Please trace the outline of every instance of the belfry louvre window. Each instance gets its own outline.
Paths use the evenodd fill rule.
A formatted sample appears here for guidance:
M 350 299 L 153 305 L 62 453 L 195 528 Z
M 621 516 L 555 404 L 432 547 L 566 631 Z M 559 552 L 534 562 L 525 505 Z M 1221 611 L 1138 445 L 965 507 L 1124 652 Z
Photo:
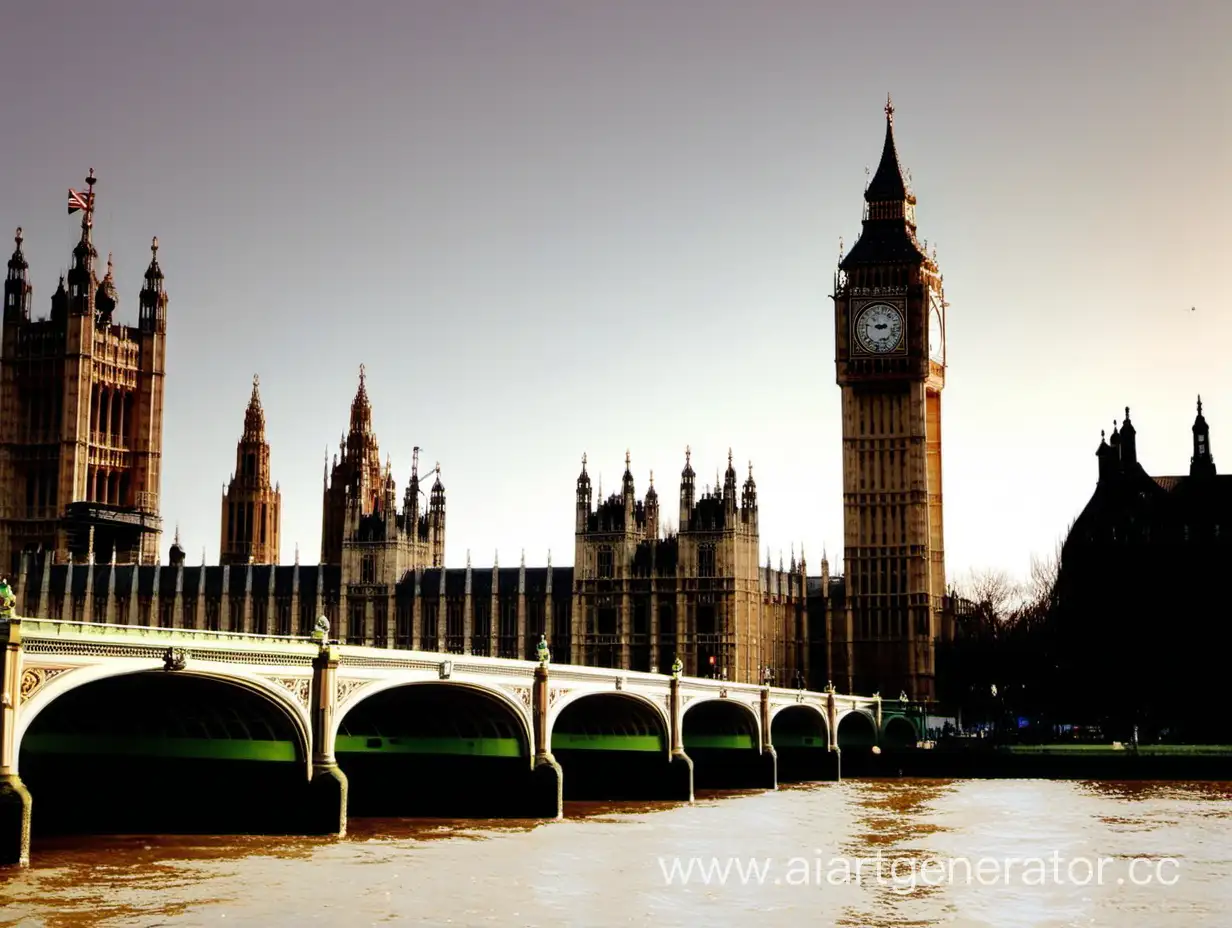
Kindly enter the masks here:
M 613 550 L 609 547 L 605 546 L 598 549 L 598 577 L 602 579 L 611 579 L 614 575 L 614 559 Z
M 716 555 L 715 546 L 711 544 L 700 545 L 698 552 L 698 577 L 703 578 L 710 578 L 716 576 Z

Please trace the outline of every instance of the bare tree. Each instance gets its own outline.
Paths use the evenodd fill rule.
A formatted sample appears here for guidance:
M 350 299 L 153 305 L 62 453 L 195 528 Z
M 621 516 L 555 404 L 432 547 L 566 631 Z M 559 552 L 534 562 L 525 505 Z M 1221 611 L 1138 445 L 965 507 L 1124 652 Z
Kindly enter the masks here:
M 959 596 L 972 602 L 986 620 L 998 624 L 1009 619 L 1022 604 L 1025 597 L 1023 586 L 1012 578 L 1008 572 L 1002 569 L 972 569 L 958 585 L 957 590 Z

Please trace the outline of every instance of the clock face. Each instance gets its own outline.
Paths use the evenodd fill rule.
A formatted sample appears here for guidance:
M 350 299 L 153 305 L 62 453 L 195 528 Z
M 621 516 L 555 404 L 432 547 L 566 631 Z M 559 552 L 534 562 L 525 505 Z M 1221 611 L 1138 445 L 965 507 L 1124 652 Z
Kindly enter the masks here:
M 933 293 L 930 298 L 929 327 L 929 339 L 928 350 L 930 359 L 944 365 L 944 336 L 941 299 Z
M 885 353 L 893 351 L 901 345 L 903 334 L 903 318 L 901 312 L 895 307 L 886 303 L 873 303 L 863 308 L 856 319 L 855 328 L 856 339 L 863 349 L 871 353 Z

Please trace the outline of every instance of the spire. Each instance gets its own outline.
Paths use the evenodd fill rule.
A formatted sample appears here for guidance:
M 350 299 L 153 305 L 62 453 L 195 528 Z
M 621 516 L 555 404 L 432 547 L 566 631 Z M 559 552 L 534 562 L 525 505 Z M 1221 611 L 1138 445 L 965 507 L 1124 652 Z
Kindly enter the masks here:
M 359 365 L 359 378 L 357 391 L 353 400 L 351 411 L 350 430 L 352 434 L 367 434 L 371 432 L 371 405 L 366 390 L 366 372 L 364 364 Z
M 164 288 L 164 276 L 158 261 L 159 240 L 154 236 L 151 245 L 151 260 L 144 276 L 144 286 L 139 296 L 140 312 L 140 324 L 143 331 L 164 331 L 168 298 Z
M 1203 415 L 1200 395 L 1197 400 L 1197 414 L 1192 427 L 1193 435 L 1193 455 L 1191 459 L 1190 476 L 1213 476 L 1216 472 L 1210 446 L 1209 427 Z
M 733 462 L 733 451 L 729 446 L 726 470 L 724 474 L 723 485 L 723 495 L 725 500 L 729 502 L 733 508 L 736 504 L 737 476 Z
M 631 471 L 631 457 L 630 452 L 626 449 L 625 464 L 625 469 L 622 478 L 622 495 L 627 499 L 631 500 L 634 495 L 634 480 Z
M 885 109 L 886 119 L 885 137 L 880 162 L 865 193 L 865 198 L 868 203 L 905 200 L 908 195 L 896 149 L 893 128 L 894 107 L 891 98 L 888 93 Z
M 81 236 L 72 253 L 72 262 L 67 277 L 71 311 L 79 316 L 89 313 L 94 289 L 98 283 L 94 275 L 94 264 L 98 255 L 92 240 L 92 218 L 94 206 L 94 185 L 97 181 L 92 168 L 86 180 L 87 188 L 85 192 L 69 190 L 69 214 L 82 210 Z
M 894 134 L 894 106 L 888 95 L 885 107 L 885 134 L 880 161 L 864 193 L 866 208 L 860 237 L 847 255 L 840 262 L 840 269 L 847 270 L 857 266 L 893 263 L 915 263 L 928 260 L 917 239 L 914 212 L 916 200 L 907 185 L 897 152 Z
M 179 527 L 177 522 L 175 529 L 174 539 L 171 547 L 169 551 L 169 563 L 174 566 L 183 565 L 186 558 L 186 553 L 181 544 Z
M 28 265 L 22 249 L 23 231 L 19 226 L 14 233 L 15 249 L 7 264 L 8 269 L 4 287 L 4 313 L 7 318 L 29 319 L 32 290 L 28 277 Z
M 95 294 L 95 310 L 98 321 L 103 324 L 109 324 L 118 302 L 118 292 L 114 282 L 114 269 L 112 253 L 108 253 L 106 273 L 103 279 L 99 284 Z
M 1125 417 L 1122 423 L 1120 432 L 1121 460 L 1127 463 L 1136 463 L 1136 431 L 1130 419 L 1129 407 L 1125 407 Z
M 81 225 L 81 236 L 73 252 L 73 266 L 69 276 L 70 294 L 76 298 L 86 297 L 86 288 L 93 285 L 93 261 L 98 256 L 92 240 L 92 232 L 95 197 L 94 185 L 98 182 L 92 167 L 86 179 L 86 191 L 80 192 L 70 188 L 68 196 L 68 211 L 70 215 L 80 210 L 82 214 Z
M 243 442 L 264 442 L 265 419 L 259 393 L 259 375 L 253 374 L 252 389 L 250 399 L 246 411 L 243 438 Z
M 649 473 L 649 483 L 646 498 L 648 500 L 657 500 L 657 492 L 654 486 L 654 480 L 653 469 Z
M 12 280 L 16 279 L 24 281 L 28 280 L 28 264 L 25 258 L 22 246 L 24 239 L 23 230 L 20 226 L 15 229 L 15 249 L 7 265 L 9 270 L 8 279 Z
M 748 463 L 748 475 L 743 485 L 742 500 L 742 507 L 746 509 L 753 509 L 757 507 L 756 485 L 753 476 L 753 465 L 751 459 Z

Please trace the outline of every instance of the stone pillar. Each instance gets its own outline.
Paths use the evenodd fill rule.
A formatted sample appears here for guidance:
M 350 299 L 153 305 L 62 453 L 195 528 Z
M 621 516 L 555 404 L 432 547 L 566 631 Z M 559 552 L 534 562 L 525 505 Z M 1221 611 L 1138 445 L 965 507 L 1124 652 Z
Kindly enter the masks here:
M 90 623 L 97 621 L 94 612 L 94 589 L 95 565 L 92 558 L 87 562 L 86 569 L 86 581 L 83 610 L 83 622 Z
M 534 750 L 532 764 L 529 803 L 529 813 L 531 817 L 557 819 L 563 817 L 563 771 L 551 753 L 550 734 L 548 725 L 549 697 L 548 666 L 542 662 L 535 670 L 532 692 L 532 707 Z
M 303 635 L 307 630 L 302 629 L 300 623 L 300 567 L 298 559 L 298 547 L 297 555 L 292 575 L 292 588 L 290 604 L 290 622 L 289 633 L 293 636 Z
M 309 834 L 316 834 L 344 836 L 346 832 L 347 800 L 348 786 L 345 775 L 338 766 L 334 752 L 334 713 L 336 701 L 336 672 L 339 661 L 338 650 L 326 641 L 322 641 L 317 657 L 313 660 L 313 675 L 310 692 L 311 730 L 311 772 L 308 787 L 308 811 L 306 824 Z
M 22 656 L 20 620 L 0 621 L 0 866 L 11 865 L 25 866 L 29 864 L 30 827 L 32 798 L 17 774 L 17 748 L 16 739 L 17 709 L 20 699 L 20 682 L 22 670 Z
M 250 561 L 245 567 L 245 582 L 241 609 L 240 628 L 236 630 L 248 634 L 253 633 L 253 580 L 252 565 Z M 340 617 L 340 623 L 346 620 Z
M 837 781 L 841 781 L 841 752 L 838 742 L 838 717 L 837 706 L 834 691 L 827 692 L 826 712 L 828 725 L 829 743 L 829 754 L 832 760 L 828 770 L 829 778 Z
M 106 597 L 106 604 L 103 618 L 103 622 L 107 624 L 113 624 L 117 621 L 115 584 L 116 578 L 116 565 L 113 548 L 113 554 L 112 561 L 108 569 L 108 581 Z
M 462 654 L 469 655 L 473 653 L 473 639 L 474 631 L 472 585 L 472 570 L 468 551 L 464 582 L 463 622 L 463 645 Z
M 41 568 L 40 583 L 37 609 L 36 613 L 37 617 L 45 619 L 50 617 L 50 582 L 51 568 L 54 561 L 53 552 L 47 551 L 40 556 Z
M 517 598 L 517 649 L 514 655 L 515 659 L 522 660 L 527 659 L 529 647 L 528 616 L 525 581 L 525 558 L 523 553 L 518 575 Z
M 422 574 L 422 569 L 417 567 L 414 573 L 414 580 L 413 595 L 411 607 L 411 649 L 417 651 L 422 650 L 422 629 L 423 613 L 422 604 L 423 596 L 421 584 Z
M 685 754 L 683 746 L 682 711 L 679 676 L 672 674 L 669 683 L 669 723 L 668 794 L 665 798 L 683 800 L 691 803 L 694 799 L 694 781 L 692 760 Z
M 659 599 L 656 587 L 656 582 L 652 570 L 651 587 L 649 602 L 648 629 L 650 637 L 650 672 L 658 672 L 662 665 L 659 642 L 660 631 L 659 618 Z
M 772 743 L 771 732 L 771 716 L 770 689 L 767 685 L 760 688 L 760 715 L 762 735 L 761 751 L 764 774 L 766 778 L 765 788 L 772 789 L 777 789 L 777 755 Z
M 186 628 L 190 627 L 186 619 L 184 608 L 183 583 L 184 577 L 184 565 L 182 561 L 176 566 L 176 575 L 174 589 L 174 597 L 172 611 L 172 628 Z
M 131 626 L 137 626 L 139 618 L 139 577 L 140 567 L 138 563 L 133 563 L 130 579 L 130 593 L 128 601 L 127 615 L 123 622 Z

